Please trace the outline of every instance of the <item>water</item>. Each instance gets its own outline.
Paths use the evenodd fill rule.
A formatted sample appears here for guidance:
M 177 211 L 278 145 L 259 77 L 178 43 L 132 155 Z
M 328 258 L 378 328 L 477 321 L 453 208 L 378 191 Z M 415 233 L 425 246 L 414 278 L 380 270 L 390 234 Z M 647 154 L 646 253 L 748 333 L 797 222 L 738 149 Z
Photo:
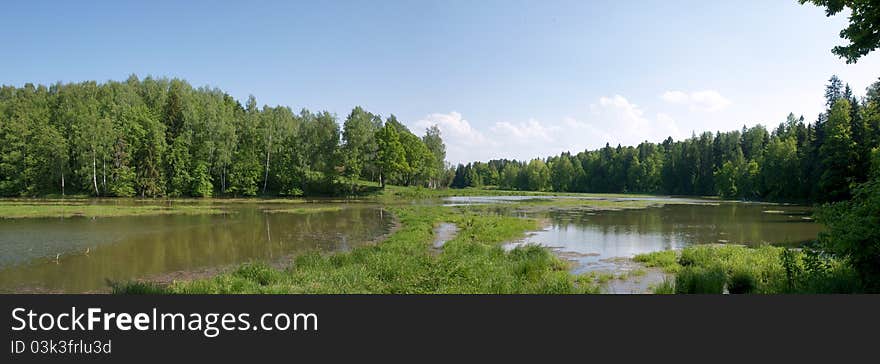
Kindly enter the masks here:
M 545 229 L 532 234 L 517 244 L 531 243 L 554 248 L 567 258 L 577 262 L 576 273 L 594 270 L 616 270 L 621 264 L 620 258 L 630 258 L 637 254 L 681 248 L 689 245 L 714 243 L 751 245 L 772 244 L 795 245 L 816 239 L 822 227 L 809 218 L 810 208 L 799 206 L 725 202 L 710 204 L 671 204 L 660 207 L 614 211 L 561 210 L 530 214 L 535 217 L 546 218 L 549 222 Z
M 695 198 L 669 197 L 659 196 L 638 196 L 634 197 L 616 196 L 610 195 L 606 196 L 598 195 L 585 196 L 569 195 L 520 195 L 504 196 L 500 195 L 498 196 L 454 196 L 444 198 L 444 206 L 455 206 L 485 204 L 501 204 L 535 200 L 585 200 L 636 201 L 666 202 L 685 203 L 709 203 L 718 201 Z
M 344 204 L 275 204 L 241 203 L 221 206 L 230 213 L 219 215 L 179 215 L 100 218 L 51 218 L 0 220 L 0 291 L 90 292 L 106 289 L 108 280 L 114 281 L 161 276 L 166 274 L 223 267 L 249 261 L 279 262 L 306 251 L 344 251 L 369 242 L 388 232 L 391 226 L 391 216 L 378 206 L 360 203 Z M 304 207 L 339 206 L 342 210 L 298 214 L 284 213 L 265 213 L 266 209 L 300 208 Z
M 136 217 L 0 220 L 0 291 L 29 292 L 88 292 L 106 290 L 108 281 L 163 277 L 186 277 L 187 272 L 216 269 L 248 261 L 284 262 L 293 255 L 308 251 L 344 251 L 375 240 L 391 229 L 391 216 L 377 205 L 365 203 L 276 204 L 232 203 L 219 205 L 229 214 L 184 216 L 178 215 Z M 577 262 L 576 273 L 593 270 L 621 270 L 621 259 L 648 252 L 681 248 L 692 244 L 729 243 L 756 245 L 768 243 L 796 245 L 816 238 L 822 226 L 809 219 L 810 208 L 797 206 L 650 197 L 649 201 L 674 203 L 659 207 L 613 211 L 593 211 L 578 209 L 561 209 L 539 212 L 518 212 L 513 202 L 543 197 L 519 196 L 449 198 L 441 202 L 448 205 L 498 203 L 498 212 L 541 218 L 548 222 L 547 227 L 514 244 L 533 243 L 553 248 L 566 258 Z M 301 214 L 268 213 L 264 210 L 303 207 L 341 207 L 341 210 Z M 639 197 L 578 197 L 573 198 L 620 200 L 643 199 Z M 454 236 L 452 225 L 444 230 Z

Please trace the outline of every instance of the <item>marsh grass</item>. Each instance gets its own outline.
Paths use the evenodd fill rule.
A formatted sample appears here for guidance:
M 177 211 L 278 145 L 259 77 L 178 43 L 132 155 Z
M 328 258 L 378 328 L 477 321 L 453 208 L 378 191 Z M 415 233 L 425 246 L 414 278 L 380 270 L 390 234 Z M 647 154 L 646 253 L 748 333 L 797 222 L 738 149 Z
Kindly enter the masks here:
M 679 271 L 676 276 L 675 283 L 675 294 L 722 294 L 724 289 L 726 278 L 725 273 L 720 266 L 704 267 L 691 267 L 689 266 Z
M 96 218 L 126 216 L 143 216 L 181 214 L 188 215 L 205 214 L 216 214 L 225 213 L 221 209 L 209 206 L 175 205 L 168 206 L 164 205 L 122 205 L 100 204 L 88 204 L 69 201 L 30 202 L 14 201 L 0 201 L 0 219 L 35 218 L 41 218 L 54 217 L 58 218 L 77 217 L 92 217 Z
M 536 220 L 476 213 L 467 209 L 432 206 L 399 206 L 389 208 L 399 219 L 401 227 L 384 242 L 374 245 L 358 247 L 350 251 L 330 254 L 310 253 L 298 256 L 286 269 L 277 269 L 261 263 L 246 264 L 233 271 L 207 279 L 174 282 L 166 288 L 171 293 L 456 293 L 599 293 L 597 285 L 579 279 L 568 272 L 568 263 L 559 259 L 549 249 L 532 245 L 521 246 L 508 251 L 500 244 L 521 237 L 527 231 L 537 229 Z M 431 251 L 433 225 L 440 222 L 455 223 L 459 229 L 457 236 L 445 244 L 439 255 Z M 130 290 L 120 286 L 115 292 L 138 292 L 141 288 L 137 286 Z
M 675 284 L 674 280 L 664 278 L 664 280 L 660 283 L 651 287 L 651 293 L 656 294 L 675 294 Z
M 613 280 L 618 279 L 622 280 L 627 278 L 626 274 L 616 275 L 614 273 L 602 271 L 592 271 L 583 273 L 578 276 L 580 281 L 586 282 L 590 282 L 597 285 L 603 285 Z
M 638 277 L 645 276 L 647 273 L 647 271 L 643 269 L 639 268 L 627 272 L 627 276 L 630 277 Z
M 648 267 L 656 267 L 661 269 L 668 273 L 676 273 L 681 267 L 678 262 L 678 253 L 673 250 L 667 250 L 663 251 L 660 251 L 636 255 L 633 260 L 641 263 Z
M 664 251 L 638 255 L 633 259 L 650 267 L 661 267 L 665 272 L 675 274 L 674 288 L 676 293 L 722 293 L 725 289 L 730 293 L 852 293 L 862 291 L 851 269 L 841 262 L 830 258 L 823 262 L 822 269 L 811 268 L 808 257 L 802 250 L 767 245 L 754 248 L 738 245 L 699 245 L 685 248 L 680 251 Z
M 156 283 L 135 281 L 133 282 L 126 282 L 122 283 L 108 282 L 111 288 L 111 292 L 114 294 L 141 295 L 158 294 L 166 294 L 170 292 L 164 287 Z

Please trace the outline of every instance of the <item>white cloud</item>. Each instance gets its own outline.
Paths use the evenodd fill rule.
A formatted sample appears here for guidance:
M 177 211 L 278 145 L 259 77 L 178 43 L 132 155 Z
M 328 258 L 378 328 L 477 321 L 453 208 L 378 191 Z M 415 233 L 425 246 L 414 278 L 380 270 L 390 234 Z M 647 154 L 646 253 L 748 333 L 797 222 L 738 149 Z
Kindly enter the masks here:
M 427 115 L 424 119 L 418 121 L 416 125 L 422 128 L 427 128 L 433 125 L 437 125 L 443 134 L 469 144 L 477 144 L 486 142 L 486 137 L 479 131 L 473 128 L 467 120 L 463 119 L 460 113 L 453 111 L 448 114 L 436 113 Z
M 557 122 L 544 122 L 534 119 L 521 122 L 500 121 L 486 126 L 481 132 L 457 112 L 431 114 L 414 124 L 422 129 L 436 124 L 440 129 L 447 147 L 447 160 L 456 163 L 503 158 L 524 160 L 558 154 L 567 150 L 574 153 L 604 146 L 606 142 L 615 145 L 635 145 L 646 140 L 658 143 L 669 136 L 678 139 L 684 137 L 674 119 L 665 113 L 659 113 L 653 118 L 646 116 L 641 108 L 620 95 L 599 98 L 597 103 L 590 105 L 591 112 L 584 118 L 566 117 Z
M 552 133 L 556 131 L 559 127 L 546 126 L 534 119 L 530 119 L 528 122 L 515 124 L 508 122 L 496 122 L 494 126 L 490 128 L 495 136 L 508 139 L 514 139 L 518 141 L 527 141 L 531 142 L 538 141 L 553 141 Z
M 663 94 L 661 98 L 665 101 L 672 103 L 680 104 L 688 102 L 689 98 L 688 94 L 680 91 L 668 91 Z
M 724 97 L 718 92 L 714 90 L 705 90 L 688 93 L 679 91 L 666 91 L 661 95 L 661 99 L 669 103 L 689 106 L 691 111 L 700 111 L 713 112 L 722 110 L 733 104 L 730 100 Z
M 418 121 L 414 124 L 421 129 L 427 128 L 433 125 L 437 125 L 440 130 L 447 149 L 447 160 L 453 163 L 484 159 L 488 157 L 484 152 L 489 151 L 496 146 L 495 142 L 489 139 L 480 131 L 471 126 L 469 122 L 463 118 L 460 113 L 453 111 L 447 114 L 441 113 L 435 113 L 427 115 L 424 119 Z

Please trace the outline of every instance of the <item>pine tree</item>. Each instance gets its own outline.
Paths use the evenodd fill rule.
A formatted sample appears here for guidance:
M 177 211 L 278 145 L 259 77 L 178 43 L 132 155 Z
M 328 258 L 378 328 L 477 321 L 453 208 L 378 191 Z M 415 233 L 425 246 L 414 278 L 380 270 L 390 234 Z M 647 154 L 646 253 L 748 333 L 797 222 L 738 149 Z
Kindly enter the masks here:
M 853 180 L 856 155 L 855 148 L 851 133 L 850 104 L 846 99 L 838 99 L 834 104 L 829 114 L 826 127 L 827 133 L 825 143 L 821 145 L 819 153 L 822 166 L 822 173 L 818 183 L 822 193 L 823 200 L 838 201 L 849 197 L 850 184 Z

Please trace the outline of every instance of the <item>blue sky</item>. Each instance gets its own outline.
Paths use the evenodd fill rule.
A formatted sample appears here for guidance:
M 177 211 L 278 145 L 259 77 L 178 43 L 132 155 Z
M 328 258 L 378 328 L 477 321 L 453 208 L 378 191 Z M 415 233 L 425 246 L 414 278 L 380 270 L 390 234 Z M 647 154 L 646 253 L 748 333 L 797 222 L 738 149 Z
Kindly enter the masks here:
M 218 86 L 240 100 L 253 93 L 260 103 L 331 111 L 343 118 L 355 104 L 385 116 L 392 112 L 416 131 L 437 123 L 445 135 L 450 162 L 504 157 L 525 158 L 598 147 L 609 143 L 635 144 L 642 140 L 660 141 L 668 134 L 679 139 L 704 130 L 730 130 L 753 124 L 777 125 L 790 111 L 812 120 L 821 111 L 823 86 L 832 74 L 837 74 L 859 94 L 880 75 L 880 55 L 873 53 L 851 66 L 829 52 L 842 41 L 837 34 L 846 24 L 845 16 L 826 18 L 820 8 L 798 5 L 795 0 L 717 1 L 665 1 L 497 1 L 207 2 L 148 1 L 66 2 L 22 1 L 5 3 L 0 14 L 0 84 L 46 83 L 91 80 L 125 79 L 130 73 L 185 78 L 194 85 Z

